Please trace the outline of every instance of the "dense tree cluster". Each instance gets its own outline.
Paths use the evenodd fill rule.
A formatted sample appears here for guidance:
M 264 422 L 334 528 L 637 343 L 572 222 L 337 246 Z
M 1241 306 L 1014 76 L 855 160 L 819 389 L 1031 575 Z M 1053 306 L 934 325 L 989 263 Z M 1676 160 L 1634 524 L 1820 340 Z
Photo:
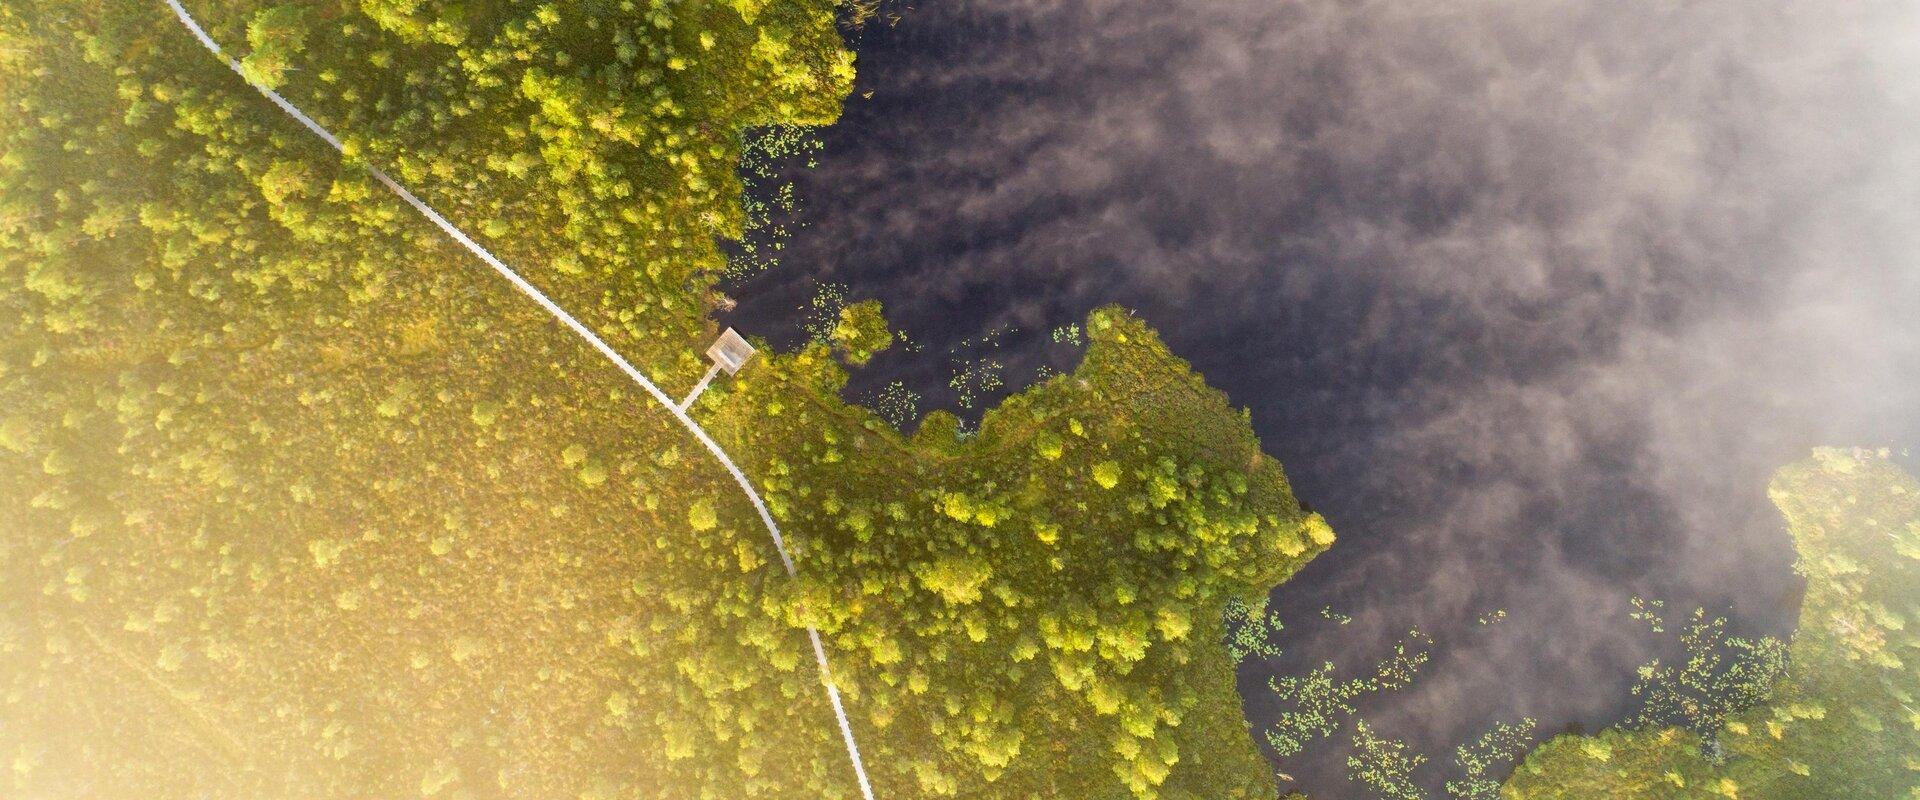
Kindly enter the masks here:
M 694 412 L 762 487 L 793 544 L 801 580 L 787 579 L 750 508 L 701 447 L 604 364 L 371 180 L 362 165 L 379 164 L 515 265 L 673 391 L 698 377 L 723 260 L 713 237 L 739 234 L 740 130 L 831 121 L 852 77 L 828 0 L 605 0 L 519 4 L 357 0 L 293 3 L 199 0 L 187 4 L 255 80 L 274 85 L 346 140 L 344 162 L 199 47 L 161 5 L 21 1 L 0 6 L 0 530 L 0 790 L 9 796 L 261 797 L 852 797 L 856 791 L 800 627 L 821 628 L 878 788 L 886 796 L 1267 797 L 1273 786 L 1243 727 L 1221 620 L 1229 599 L 1254 599 L 1333 541 L 1323 521 L 1302 511 L 1246 422 L 1136 320 L 1111 308 L 1090 317 L 1085 364 L 1005 403 L 969 435 L 935 414 L 910 439 L 836 395 L 845 377 L 824 346 L 763 360 L 704 394 Z M 856 313 L 842 349 L 872 351 L 884 330 Z
M 1334 540 L 1321 517 L 1300 512 L 1278 465 L 1260 453 L 1245 420 L 1165 350 L 1151 330 L 1119 309 L 1102 309 L 1089 318 L 1092 344 L 1080 368 L 1011 398 L 963 437 L 954 418 L 937 412 L 908 440 L 867 410 L 831 402 L 846 376 L 818 344 L 707 400 L 730 449 L 767 459 L 759 472 L 776 518 L 812 535 L 796 546 L 809 568 L 797 583 L 771 587 L 769 597 L 789 624 L 811 623 L 844 647 L 847 692 L 872 730 L 871 768 L 896 775 L 890 783 L 911 796 L 1264 797 L 1272 792 L 1268 769 L 1244 740 L 1223 618 L 1228 602 L 1253 600 Z M 745 513 L 728 523 L 745 539 L 754 533 Z
M 889 329 L 878 300 L 868 300 L 847 305 L 841 309 L 831 337 L 834 347 L 844 355 L 849 363 L 859 365 L 867 363 L 875 354 L 886 349 L 893 344 L 894 336 Z
M 1781 470 L 1769 492 L 1785 516 L 1798 551 L 1797 569 L 1808 581 L 1798 629 L 1787 651 L 1785 673 L 1773 680 L 1765 700 L 1725 718 L 1717 730 L 1705 733 L 1689 727 L 1615 729 L 1594 737 L 1562 736 L 1539 747 L 1509 779 L 1502 795 L 1513 800 L 1595 798 L 1730 798 L 1798 800 L 1920 797 L 1920 624 L 1920 484 L 1878 453 L 1822 449 L 1811 459 Z M 1690 726 L 1698 716 L 1670 709 L 1672 721 Z M 1676 704 L 1688 700 L 1682 695 L 1668 694 Z

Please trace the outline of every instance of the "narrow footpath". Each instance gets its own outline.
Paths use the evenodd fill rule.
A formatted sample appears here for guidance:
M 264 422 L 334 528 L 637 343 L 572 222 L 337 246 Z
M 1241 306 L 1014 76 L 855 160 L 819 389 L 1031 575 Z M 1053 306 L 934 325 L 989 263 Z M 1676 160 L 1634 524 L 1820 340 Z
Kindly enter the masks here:
M 786 573 L 793 578 L 797 573 L 780 531 L 757 490 L 721 447 L 671 397 L 584 324 L 376 166 L 362 164 L 374 178 L 494 270 L 627 375 L 701 443 L 727 471 L 752 504 L 772 538 Z M 244 81 L 344 156 L 342 144 L 335 136 L 273 90 L 247 80 L 238 62 L 226 55 L 177 0 L 165 0 L 182 23 L 211 53 L 221 58 Z M 807 632 L 816 662 L 863 797 L 872 800 L 874 796 L 839 693 L 832 678 L 824 646 L 816 628 L 809 626 Z

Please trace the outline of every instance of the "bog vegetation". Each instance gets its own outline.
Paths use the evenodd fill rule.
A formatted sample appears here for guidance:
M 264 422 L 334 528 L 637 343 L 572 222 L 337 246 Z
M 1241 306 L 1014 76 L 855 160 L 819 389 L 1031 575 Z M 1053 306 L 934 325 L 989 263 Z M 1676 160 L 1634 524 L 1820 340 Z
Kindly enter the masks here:
M 1272 688 L 1294 707 L 1267 734 L 1278 756 L 1292 756 L 1310 739 L 1350 730 L 1349 777 L 1372 797 L 1394 800 L 1800 800 L 1920 799 L 1920 608 L 1920 484 L 1880 452 L 1824 449 L 1776 474 L 1769 493 L 1786 520 L 1798 552 L 1797 570 L 1808 580 L 1797 631 L 1790 642 L 1728 636 L 1725 621 L 1698 610 L 1672 621 L 1662 603 L 1636 601 L 1635 617 L 1678 639 L 1680 657 L 1643 665 L 1633 690 L 1641 707 L 1620 725 L 1593 736 L 1566 734 L 1531 748 L 1534 720 L 1498 724 L 1453 751 L 1452 775 L 1438 793 L 1425 789 L 1418 773 L 1438 767 L 1428 755 L 1377 731 L 1346 700 L 1359 694 L 1395 688 L 1415 679 L 1410 668 L 1397 680 L 1332 682 L 1321 672 L 1277 680 Z M 1396 662 L 1417 667 L 1404 650 L 1380 664 L 1383 676 Z
M 1726 670 L 1699 667 L 1711 654 L 1695 645 L 1700 619 L 1689 621 L 1689 659 L 1673 669 L 1678 685 L 1702 691 L 1661 690 L 1651 705 L 1668 723 L 1553 739 L 1531 754 L 1507 782 L 1504 795 L 1512 800 L 1561 800 L 1615 798 L 1834 800 L 1920 798 L 1920 597 L 1920 484 L 1880 454 L 1824 449 L 1777 474 L 1769 492 L 1784 515 L 1798 551 L 1797 569 L 1808 581 L 1797 630 L 1782 659 L 1760 644 L 1735 645 L 1748 656 Z M 1764 677 L 1757 692 L 1752 680 Z
M 1323 519 L 1303 511 L 1244 419 L 1123 309 L 1103 309 L 1054 337 L 1089 346 L 1079 367 L 1010 398 L 966 433 L 949 414 L 919 418 L 905 389 L 882 397 L 887 419 L 839 400 L 844 370 L 895 342 L 876 304 L 836 304 L 809 347 L 760 360 L 706 392 L 692 410 L 756 481 L 789 534 L 801 577 L 786 579 L 753 512 L 697 443 L 595 356 L 368 178 L 378 164 L 479 237 L 676 394 L 697 380 L 727 260 L 716 245 L 767 214 L 741 197 L 742 132 L 830 123 L 852 83 L 853 59 L 840 42 L 833 0 L 609 0 L 444 4 L 402 0 L 197 0 L 190 5 L 255 80 L 277 87 L 346 139 L 344 160 L 270 106 L 180 29 L 162 4 L 17 0 L 0 7 L 0 792 L 10 797 L 852 798 L 856 790 L 800 630 L 821 630 L 882 797 L 1267 798 L 1274 790 L 1232 690 L 1234 660 L 1271 644 L 1261 596 L 1334 540 Z M 1751 641 L 1722 669 L 1713 619 L 1686 621 L 1690 660 L 1647 673 L 1648 716 L 1626 729 L 1547 742 L 1500 786 L 1495 777 L 1528 736 L 1526 724 L 1502 726 L 1457 751 L 1459 798 L 1919 798 L 1920 486 L 1875 455 L 1825 451 L 1775 481 L 1809 584 L 1799 633 L 1787 648 Z M 1342 729 L 1357 692 L 1401 685 L 1425 657 L 1417 648 L 1356 683 L 1319 672 L 1280 686 L 1297 708 L 1264 736 L 1281 751 Z M 1424 756 L 1356 721 L 1354 774 L 1381 796 L 1409 797 Z
M 1230 600 L 1253 601 L 1333 541 L 1324 521 L 1302 511 L 1244 419 L 1122 309 L 1089 316 L 1084 363 L 1004 403 L 964 437 L 952 416 L 932 414 L 909 436 L 839 397 L 843 358 L 860 362 L 891 341 L 877 306 L 850 305 L 821 344 L 757 362 L 706 392 L 692 410 L 753 478 L 789 534 L 801 578 L 787 580 L 753 511 L 697 443 L 595 356 L 371 180 L 363 166 L 379 165 L 507 259 L 676 395 L 697 379 L 726 260 L 714 243 L 747 225 L 737 176 L 743 129 L 832 122 L 854 74 L 829 0 L 555 0 L 543 3 L 195 0 L 189 7 L 256 80 L 273 85 L 346 140 L 344 161 L 256 94 L 177 26 L 164 4 L 21 0 L 0 5 L 0 615 L 0 794 L 12 797 L 327 797 L 852 798 L 856 789 L 800 629 L 821 629 L 881 797 L 1266 798 L 1274 789 L 1241 718 L 1221 616 Z

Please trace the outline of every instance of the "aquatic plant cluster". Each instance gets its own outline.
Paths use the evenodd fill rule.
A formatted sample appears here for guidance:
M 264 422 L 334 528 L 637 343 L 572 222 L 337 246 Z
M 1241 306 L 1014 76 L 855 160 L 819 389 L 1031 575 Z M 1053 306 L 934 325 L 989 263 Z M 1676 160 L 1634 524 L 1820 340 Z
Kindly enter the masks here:
M 1287 705 L 1264 734 L 1276 757 L 1284 759 L 1298 753 L 1311 742 L 1331 735 L 1356 714 L 1355 700 L 1367 694 L 1396 690 L 1411 684 L 1421 668 L 1430 660 L 1429 640 L 1414 630 L 1406 639 L 1395 645 L 1393 654 L 1379 663 L 1370 675 L 1343 680 L 1335 677 L 1335 665 L 1329 662 L 1303 675 L 1286 675 L 1270 680 L 1271 690 Z
M 785 179 L 785 173 L 796 161 L 806 167 L 816 166 L 822 144 L 813 127 L 793 124 L 776 124 L 755 130 L 744 136 L 738 172 L 743 188 L 740 197 L 743 219 L 741 234 L 727 260 L 726 280 L 737 283 L 779 266 L 781 254 L 800 222 L 796 217 L 801 205 L 793 181 Z

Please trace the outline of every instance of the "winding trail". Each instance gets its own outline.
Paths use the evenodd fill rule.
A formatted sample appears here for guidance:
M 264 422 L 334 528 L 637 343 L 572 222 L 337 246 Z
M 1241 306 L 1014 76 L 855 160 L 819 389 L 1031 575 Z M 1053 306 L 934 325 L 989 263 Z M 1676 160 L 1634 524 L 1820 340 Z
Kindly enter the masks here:
M 695 437 L 728 472 L 752 504 L 772 538 L 785 571 L 791 578 L 797 574 L 780 530 L 756 489 L 720 446 L 675 401 L 595 333 L 517 273 L 376 166 L 368 163 L 362 165 L 373 177 L 494 270 L 627 375 Z M 273 90 L 247 79 L 238 61 L 228 57 L 177 0 L 165 0 L 182 23 L 212 54 L 223 59 L 243 80 L 344 156 L 343 146 L 335 136 Z M 809 625 L 807 632 L 816 662 L 863 797 L 872 800 L 874 796 L 838 690 L 832 678 L 824 646 L 817 630 Z

